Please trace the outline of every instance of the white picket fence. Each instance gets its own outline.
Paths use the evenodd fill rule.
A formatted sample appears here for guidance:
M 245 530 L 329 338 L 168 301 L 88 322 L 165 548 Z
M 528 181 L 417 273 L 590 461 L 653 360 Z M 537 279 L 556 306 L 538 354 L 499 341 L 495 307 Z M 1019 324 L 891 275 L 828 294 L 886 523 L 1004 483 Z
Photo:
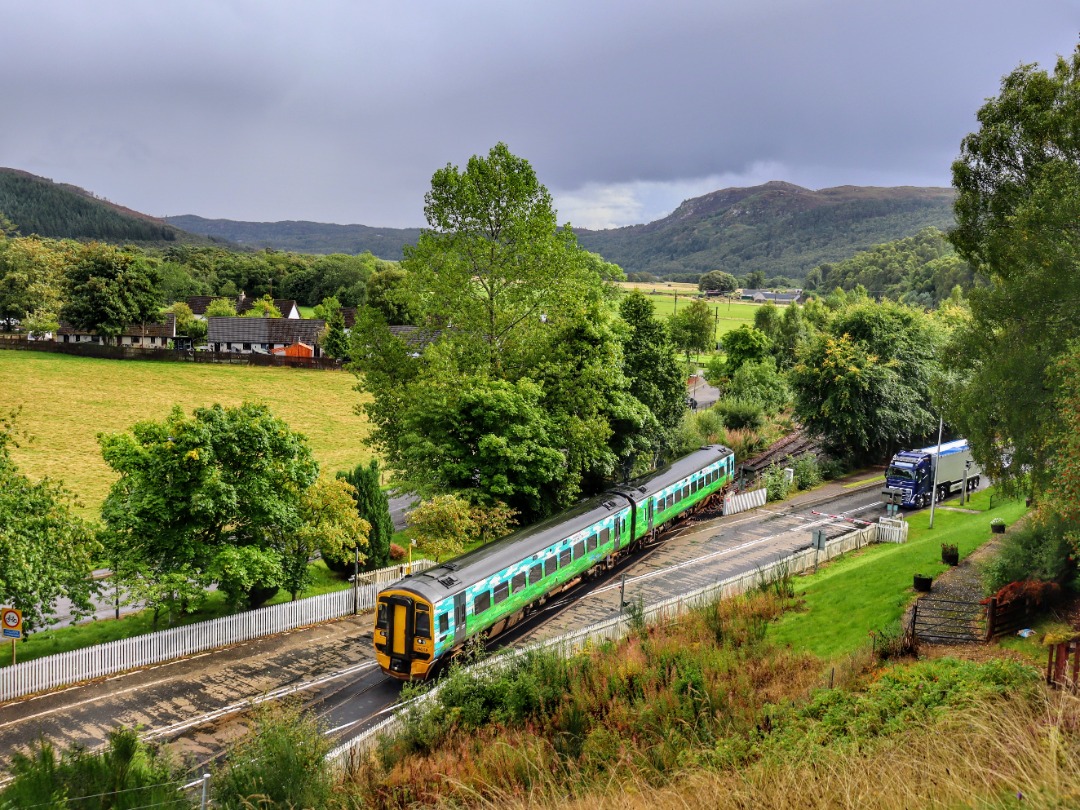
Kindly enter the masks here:
M 828 541 L 824 550 L 806 549 L 778 559 L 769 565 L 744 574 L 733 576 L 690 592 L 677 595 L 645 607 L 642 616 L 647 623 L 659 623 L 720 599 L 738 595 L 788 575 L 800 574 L 840 555 L 880 541 L 879 533 L 885 528 L 878 524 L 873 524 Z M 520 648 L 506 650 L 472 667 L 477 671 L 502 668 L 520 657 L 539 650 L 553 651 L 568 657 L 600 641 L 621 639 L 629 635 L 631 624 L 629 616 L 621 615 L 564 635 Z M 410 704 L 379 724 L 331 751 L 327 758 L 341 766 L 354 762 L 374 750 L 381 736 L 395 733 L 403 729 L 404 715 Z M 441 687 L 437 685 L 415 701 L 421 703 L 434 699 Z
M 725 495 L 723 509 L 723 515 L 726 516 L 766 505 L 767 493 L 764 487 L 744 493 L 732 494 Z
M 909 523 L 903 520 L 892 518 L 881 518 L 878 527 L 878 542 L 903 543 L 907 541 Z
M 125 639 L 110 642 L 0 668 L 0 703 L 13 698 L 149 665 L 348 615 L 354 611 L 354 596 L 358 596 L 359 610 L 373 609 L 379 588 L 401 578 L 406 572 L 406 565 L 396 565 L 361 575 L 362 582 L 356 592 L 352 588 Z M 431 560 L 419 560 L 412 563 L 412 570 L 417 573 L 435 565 Z

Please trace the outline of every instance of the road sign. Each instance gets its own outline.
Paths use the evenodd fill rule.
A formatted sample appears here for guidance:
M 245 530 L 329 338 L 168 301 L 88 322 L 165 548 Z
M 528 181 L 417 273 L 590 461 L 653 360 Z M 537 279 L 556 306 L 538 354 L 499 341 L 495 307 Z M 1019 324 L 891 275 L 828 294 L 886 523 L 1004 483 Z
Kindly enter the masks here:
M 4 607 L 0 613 L 0 626 L 2 626 L 2 633 L 4 638 L 19 639 L 23 638 L 22 625 L 22 613 L 19 609 Z

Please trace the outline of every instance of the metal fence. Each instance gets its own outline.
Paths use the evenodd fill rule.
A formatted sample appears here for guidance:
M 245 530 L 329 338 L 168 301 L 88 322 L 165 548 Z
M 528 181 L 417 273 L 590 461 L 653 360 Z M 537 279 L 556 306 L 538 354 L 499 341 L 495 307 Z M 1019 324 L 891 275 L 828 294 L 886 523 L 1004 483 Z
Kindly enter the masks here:
M 810 548 L 780 558 L 768 565 L 644 607 L 643 618 L 648 623 L 659 623 L 680 615 L 694 608 L 707 605 L 717 600 L 742 594 L 781 578 L 814 569 L 818 564 L 878 541 L 879 524 L 873 524 L 828 541 L 823 551 Z M 631 626 L 629 617 L 621 615 L 558 637 L 511 650 L 506 650 L 472 667 L 473 671 L 497 670 L 532 652 L 549 651 L 568 657 L 598 642 L 620 640 L 629 634 Z M 356 761 L 375 748 L 381 736 L 398 732 L 403 728 L 405 708 L 362 734 L 332 750 L 327 758 L 341 766 Z M 420 704 L 434 699 L 441 687 L 437 685 L 415 701 Z
M 105 643 L 20 663 L 0 669 L 0 702 L 24 695 L 71 684 L 185 656 L 210 649 L 225 646 L 348 615 L 354 611 L 354 588 L 343 590 L 170 629 Z M 406 566 L 394 565 L 365 575 L 357 590 L 360 610 L 373 608 L 379 587 L 398 580 L 404 575 Z M 419 560 L 412 563 L 412 571 L 423 571 L 435 564 L 430 560 Z

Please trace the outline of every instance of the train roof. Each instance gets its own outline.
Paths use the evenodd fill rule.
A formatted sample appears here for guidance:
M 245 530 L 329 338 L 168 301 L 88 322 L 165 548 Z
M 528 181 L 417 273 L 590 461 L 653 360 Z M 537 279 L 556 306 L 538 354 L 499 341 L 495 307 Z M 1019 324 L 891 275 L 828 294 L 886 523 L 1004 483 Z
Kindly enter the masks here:
M 691 474 L 708 466 L 732 454 L 730 449 L 722 445 L 708 445 L 649 474 L 616 488 L 616 490 L 637 501 L 659 492 L 684 479 Z
M 486 578 L 532 555 L 540 552 L 562 539 L 630 506 L 624 498 L 610 492 L 586 500 L 566 511 L 482 546 L 421 573 L 408 575 L 391 587 L 411 590 L 433 601 L 441 599 L 465 586 Z

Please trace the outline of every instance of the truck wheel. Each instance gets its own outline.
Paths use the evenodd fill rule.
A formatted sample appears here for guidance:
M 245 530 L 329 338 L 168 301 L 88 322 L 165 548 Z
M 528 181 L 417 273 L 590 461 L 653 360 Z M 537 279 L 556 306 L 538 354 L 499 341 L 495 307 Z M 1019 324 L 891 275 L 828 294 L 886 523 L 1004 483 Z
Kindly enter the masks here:
M 979 489 L 978 488 L 980 484 L 980 478 L 977 474 L 973 479 L 974 483 L 973 488 L 973 490 Z
M 947 485 L 943 485 L 938 487 L 937 494 L 937 502 L 939 503 L 944 501 L 947 496 L 948 492 Z

